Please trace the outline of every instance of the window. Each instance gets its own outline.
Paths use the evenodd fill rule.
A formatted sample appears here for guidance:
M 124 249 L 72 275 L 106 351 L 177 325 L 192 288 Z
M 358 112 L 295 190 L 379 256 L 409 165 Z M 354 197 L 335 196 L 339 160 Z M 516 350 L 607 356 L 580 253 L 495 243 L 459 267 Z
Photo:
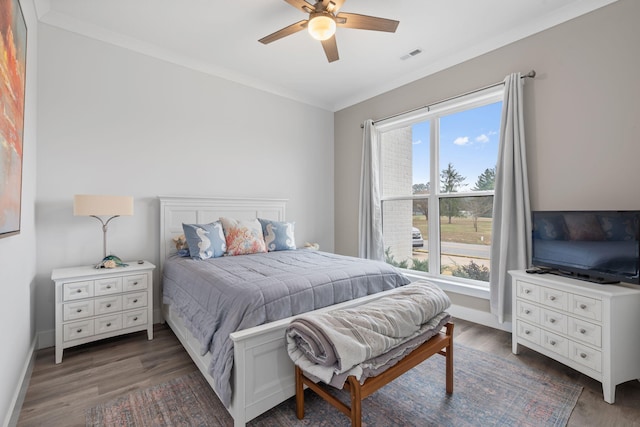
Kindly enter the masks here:
M 499 86 L 449 101 L 436 106 L 378 122 L 376 126 L 380 134 L 381 193 L 385 254 L 387 262 L 431 276 L 437 276 L 448 280 L 488 287 L 490 264 L 493 196 L 498 150 L 503 88 Z

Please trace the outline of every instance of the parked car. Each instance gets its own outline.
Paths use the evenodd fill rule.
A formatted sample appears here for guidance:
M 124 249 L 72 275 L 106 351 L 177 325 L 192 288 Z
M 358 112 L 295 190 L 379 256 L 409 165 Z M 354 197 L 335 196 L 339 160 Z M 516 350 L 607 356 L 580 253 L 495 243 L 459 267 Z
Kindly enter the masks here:
M 419 229 L 413 226 L 412 231 L 412 243 L 413 247 L 423 247 L 424 243 L 423 238 Z

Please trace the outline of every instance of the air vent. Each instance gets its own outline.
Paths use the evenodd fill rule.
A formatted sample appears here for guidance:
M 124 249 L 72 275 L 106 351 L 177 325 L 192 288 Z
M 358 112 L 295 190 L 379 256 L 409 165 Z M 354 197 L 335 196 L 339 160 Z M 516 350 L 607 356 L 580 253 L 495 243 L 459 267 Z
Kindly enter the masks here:
M 404 60 L 411 58 L 421 53 L 422 53 L 422 49 L 418 48 L 415 49 L 407 54 L 401 56 L 401 59 Z

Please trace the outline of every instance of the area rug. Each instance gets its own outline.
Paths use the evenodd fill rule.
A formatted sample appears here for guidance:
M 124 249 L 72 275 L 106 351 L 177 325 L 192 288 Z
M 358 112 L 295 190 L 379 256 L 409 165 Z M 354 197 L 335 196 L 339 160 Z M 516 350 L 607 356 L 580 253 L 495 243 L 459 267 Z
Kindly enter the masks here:
M 454 391 L 452 395 L 445 394 L 445 370 L 444 357 L 436 355 L 379 390 L 363 402 L 363 426 L 565 426 L 582 390 L 581 386 L 551 376 L 539 370 L 461 345 L 456 343 L 454 354 Z M 125 395 L 86 410 L 86 426 L 233 426 L 233 421 L 200 373 L 195 372 L 165 383 Z M 305 393 L 305 418 L 299 421 L 295 415 L 295 399 L 291 398 L 250 422 L 248 426 L 349 426 L 351 421 L 347 417 L 308 390 Z

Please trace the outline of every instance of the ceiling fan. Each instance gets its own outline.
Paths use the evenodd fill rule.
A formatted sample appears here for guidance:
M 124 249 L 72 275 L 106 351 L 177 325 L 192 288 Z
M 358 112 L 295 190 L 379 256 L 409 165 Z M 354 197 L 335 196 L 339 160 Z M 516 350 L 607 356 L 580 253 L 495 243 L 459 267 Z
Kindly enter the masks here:
M 392 32 L 396 31 L 399 21 L 364 15 L 338 12 L 346 0 L 319 0 L 313 5 L 304 0 L 284 0 L 289 4 L 305 13 L 309 13 L 309 18 L 295 23 L 279 30 L 259 40 L 262 44 L 268 44 L 284 37 L 298 32 L 306 28 L 312 36 L 321 42 L 328 61 L 332 62 L 339 59 L 338 51 L 335 36 L 336 27 Z

